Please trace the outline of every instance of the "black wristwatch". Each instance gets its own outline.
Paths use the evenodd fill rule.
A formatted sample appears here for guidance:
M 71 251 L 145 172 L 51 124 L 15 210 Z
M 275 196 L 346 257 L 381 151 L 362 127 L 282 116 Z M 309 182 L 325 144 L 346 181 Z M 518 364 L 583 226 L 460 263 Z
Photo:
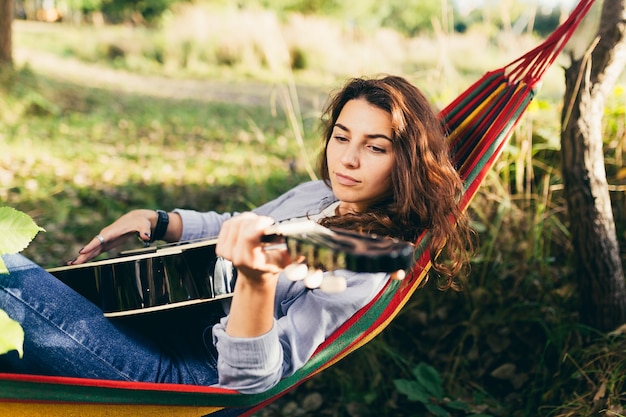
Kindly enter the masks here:
M 153 232 L 151 236 L 150 243 L 158 240 L 163 240 L 167 230 L 169 222 L 169 217 L 167 212 L 162 210 L 156 210 L 157 214 L 157 221 Z

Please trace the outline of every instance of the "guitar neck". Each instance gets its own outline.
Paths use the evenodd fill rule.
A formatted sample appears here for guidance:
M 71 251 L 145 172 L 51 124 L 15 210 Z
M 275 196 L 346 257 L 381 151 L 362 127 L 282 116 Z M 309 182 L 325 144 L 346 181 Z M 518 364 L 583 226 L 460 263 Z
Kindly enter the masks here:
M 356 272 L 391 272 L 408 269 L 413 264 L 413 256 L 415 248 L 413 244 L 395 239 L 365 235 L 350 231 L 338 229 L 330 229 L 322 226 L 315 222 L 307 220 L 289 222 L 276 225 L 267 230 L 269 240 L 278 236 L 283 237 L 294 260 L 298 256 L 305 256 L 306 262 L 325 270 L 344 269 Z

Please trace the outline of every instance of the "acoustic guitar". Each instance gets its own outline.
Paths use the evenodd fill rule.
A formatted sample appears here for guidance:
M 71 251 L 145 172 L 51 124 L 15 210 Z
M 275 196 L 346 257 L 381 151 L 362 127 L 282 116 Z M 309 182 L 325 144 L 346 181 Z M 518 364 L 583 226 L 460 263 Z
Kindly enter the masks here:
M 182 242 L 127 251 L 116 257 L 75 265 L 52 268 L 48 271 L 102 309 L 105 316 L 113 318 L 128 316 L 218 301 L 232 297 L 237 272 L 228 261 L 217 256 L 215 252 L 216 239 L 205 239 L 200 241 Z M 309 269 L 319 271 L 349 270 L 356 272 L 391 272 L 408 269 L 413 261 L 414 246 L 409 243 L 387 238 L 379 238 L 336 229 L 329 229 L 309 220 L 277 224 L 267 229 L 263 238 L 265 251 L 280 248 L 288 249 L 293 259 L 304 258 Z

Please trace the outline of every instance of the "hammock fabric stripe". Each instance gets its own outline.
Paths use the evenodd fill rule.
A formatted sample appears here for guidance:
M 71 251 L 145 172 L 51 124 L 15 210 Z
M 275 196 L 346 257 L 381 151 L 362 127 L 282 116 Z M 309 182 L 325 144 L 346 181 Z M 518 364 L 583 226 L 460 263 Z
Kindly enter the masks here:
M 88 407 L 90 415 L 140 415 L 142 409 L 149 415 L 161 414 L 153 410 L 178 410 L 176 415 L 184 415 L 221 417 L 235 415 L 248 416 L 328 367 L 368 342 L 382 331 L 396 316 L 423 281 L 430 266 L 430 256 L 427 248 L 428 234 L 424 234 L 417 242 L 416 261 L 414 268 L 405 280 L 390 282 L 376 298 L 352 317 L 321 345 L 306 365 L 268 391 L 257 394 L 242 394 L 234 391 L 201 386 L 110 381 L 74 378 L 0 374 L 0 414 L 20 416 L 19 409 L 32 416 L 40 405 L 47 416 L 60 415 L 67 416 L 72 407 Z M 463 211 L 467 208 L 489 170 L 498 158 L 532 99 L 542 76 L 554 61 L 593 4 L 595 0 L 581 0 L 569 17 L 553 34 L 537 47 L 504 67 L 487 73 L 441 111 L 440 117 L 448 134 L 454 163 L 465 183 L 465 192 L 460 204 Z M 51 404 L 62 406 L 56 415 Z M 120 414 L 115 414 L 115 406 L 121 406 Z

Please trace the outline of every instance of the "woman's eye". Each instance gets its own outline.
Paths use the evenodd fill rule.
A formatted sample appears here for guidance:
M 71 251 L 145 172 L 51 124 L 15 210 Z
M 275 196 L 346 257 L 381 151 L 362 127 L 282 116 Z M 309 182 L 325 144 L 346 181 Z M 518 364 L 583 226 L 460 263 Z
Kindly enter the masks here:
M 341 136 L 334 136 L 334 139 L 339 142 L 346 142 L 349 140 L 345 137 Z
M 386 151 L 386 149 L 382 147 L 374 146 L 370 146 L 370 149 L 375 153 L 385 153 Z

